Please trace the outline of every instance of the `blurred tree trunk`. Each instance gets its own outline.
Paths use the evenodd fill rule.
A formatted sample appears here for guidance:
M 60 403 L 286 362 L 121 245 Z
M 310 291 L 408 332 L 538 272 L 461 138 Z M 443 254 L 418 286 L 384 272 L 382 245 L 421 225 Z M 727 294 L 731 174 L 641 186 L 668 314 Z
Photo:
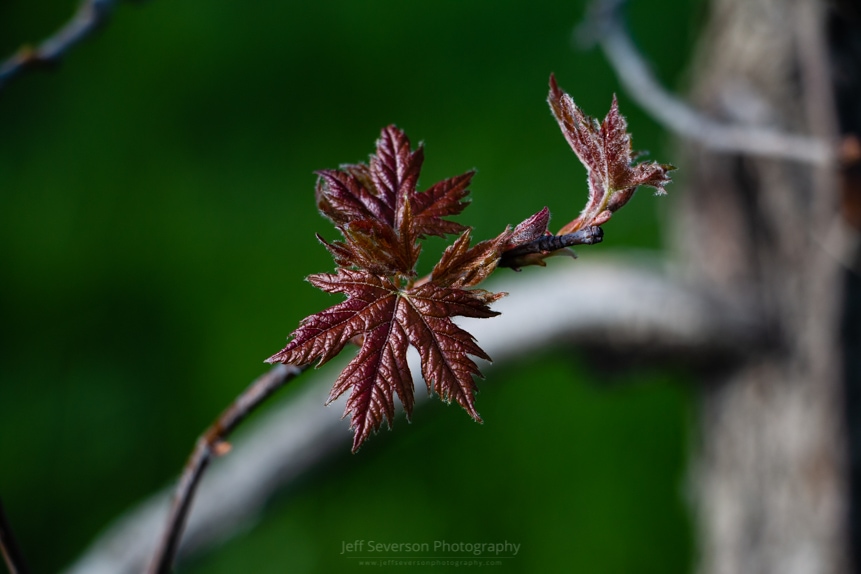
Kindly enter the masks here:
M 693 279 L 728 296 L 752 299 L 767 324 L 764 345 L 743 362 L 709 374 L 702 393 L 700 434 L 694 479 L 700 535 L 699 570 L 702 574 L 799 573 L 850 572 L 848 450 L 844 413 L 842 318 L 850 292 L 844 291 L 845 263 L 839 260 L 846 224 L 840 212 L 838 169 L 775 159 L 755 159 L 688 146 L 684 189 L 675 218 L 675 244 Z M 734 122 L 767 126 L 794 133 L 815 135 L 836 142 L 840 130 L 847 131 L 845 106 L 838 112 L 834 102 L 846 98 L 846 82 L 835 86 L 835 58 L 843 48 L 834 38 L 835 26 L 825 26 L 843 7 L 810 0 L 713 0 L 691 77 L 694 101 L 709 114 Z

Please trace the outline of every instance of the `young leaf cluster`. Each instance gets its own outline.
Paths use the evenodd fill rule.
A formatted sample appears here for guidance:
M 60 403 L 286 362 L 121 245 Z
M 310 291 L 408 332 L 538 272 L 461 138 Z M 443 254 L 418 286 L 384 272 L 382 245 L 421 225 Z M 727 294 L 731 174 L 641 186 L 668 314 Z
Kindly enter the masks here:
M 353 452 L 385 421 L 392 425 L 396 394 L 409 418 L 414 404 L 414 385 L 406 357 L 409 346 L 417 348 L 428 392 L 460 404 L 475 421 L 482 421 L 475 407 L 475 375 L 482 376 L 472 357 L 491 360 L 471 335 L 452 321 L 455 316 L 487 318 L 499 315 L 489 305 L 503 296 L 476 287 L 499 266 L 545 265 L 543 260 L 576 244 L 598 243 L 602 237 L 600 226 L 629 199 L 638 185 L 650 185 L 662 192 L 671 167 L 654 163 L 633 165 L 629 135 L 614 98 L 612 109 L 602 124 L 584 115 L 551 78 L 549 104 L 567 140 L 589 172 L 589 200 L 581 215 L 553 236 L 548 230 L 550 212 L 546 207 L 512 229 L 507 228 L 495 238 L 472 245 L 470 228 L 447 218 L 463 212 L 473 171 L 438 182 L 421 192 L 417 187 L 425 152 L 421 146 L 414 151 L 407 136 L 395 126 L 384 127 L 369 162 L 318 172 L 316 195 L 318 208 L 337 228 L 343 239 L 330 242 L 317 235 L 337 263 L 336 272 L 310 275 L 308 281 L 323 291 L 347 295 L 347 300 L 302 320 L 285 348 L 266 361 L 300 365 L 329 362 L 351 341 L 361 348 L 339 376 L 328 397 L 330 403 L 349 390 L 345 414 L 349 414 L 354 432 Z M 426 278 L 417 278 L 416 266 L 425 237 L 458 235 Z

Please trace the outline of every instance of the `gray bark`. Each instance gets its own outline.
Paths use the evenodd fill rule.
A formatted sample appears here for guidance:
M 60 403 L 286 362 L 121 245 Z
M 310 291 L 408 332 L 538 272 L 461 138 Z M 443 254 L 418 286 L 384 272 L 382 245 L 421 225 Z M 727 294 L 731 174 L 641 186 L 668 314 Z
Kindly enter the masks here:
M 792 574 L 848 572 L 847 512 L 848 501 L 840 360 L 839 319 L 843 303 L 840 263 L 831 248 L 834 230 L 840 229 L 835 169 L 796 162 L 712 152 L 695 146 L 682 164 L 689 166 L 675 217 L 675 245 L 692 281 L 718 288 L 731 297 L 753 297 L 765 318 L 768 336 L 763 349 L 732 368 L 707 374 L 702 393 L 700 436 L 694 474 L 700 541 L 699 571 L 705 574 Z M 725 120 L 820 136 L 831 143 L 837 141 L 824 30 L 825 5 L 806 0 L 713 0 L 705 33 L 691 73 L 693 97 L 702 110 Z

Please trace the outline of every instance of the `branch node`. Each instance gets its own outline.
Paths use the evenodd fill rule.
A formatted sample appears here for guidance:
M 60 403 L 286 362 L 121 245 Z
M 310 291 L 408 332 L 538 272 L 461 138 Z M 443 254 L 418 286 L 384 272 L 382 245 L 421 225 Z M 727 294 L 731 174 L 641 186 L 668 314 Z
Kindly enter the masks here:
M 518 272 L 522 266 L 533 264 L 544 264 L 529 255 L 539 255 L 540 260 L 553 254 L 565 250 L 574 245 L 593 245 L 599 243 L 603 240 L 603 231 L 601 227 L 595 226 L 590 226 L 569 234 L 557 235 L 546 235 L 507 251 L 502 254 L 498 267 L 509 267 Z

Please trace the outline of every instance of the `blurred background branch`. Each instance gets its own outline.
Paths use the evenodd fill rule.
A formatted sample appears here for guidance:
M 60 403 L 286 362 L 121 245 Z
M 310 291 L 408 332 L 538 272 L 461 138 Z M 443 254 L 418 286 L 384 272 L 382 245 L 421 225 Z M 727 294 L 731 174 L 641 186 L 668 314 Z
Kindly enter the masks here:
M 820 165 L 826 165 L 835 160 L 837 142 L 775 130 L 765 125 L 738 124 L 717 120 L 699 111 L 661 85 L 644 57 L 634 44 L 627 31 L 621 12 L 628 0 L 595 0 L 589 6 L 586 21 L 577 28 L 575 35 L 583 45 L 599 44 L 626 93 L 667 129 L 680 137 L 697 142 L 715 151 L 749 154 L 753 156 L 787 159 Z
M 6 87 L 8 83 L 27 71 L 56 65 L 73 47 L 93 33 L 107 22 L 118 0 L 82 0 L 72 18 L 48 38 L 35 46 L 25 45 L 12 56 L 0 64 L 0 90 Z
M 7 568 L 10 574 L 27 574 L 29 571 L 6 514 L 1 499 L 0 501 L 0 550 Z
M 749 355 L 762 344 L 761 323 L 754 309 L 737 300 L 730 300 L 684 285 L 657 256 L 642 253 L 626 257 L 587 259 L 516 276 L 502 269 L 487 289 L 511 293 L 493 306 L 503 314 L 490 320 L 461 320 L 495 360 L 492 368 L 485 369 L 494 376 L 511 364 L 549 347 L 588 347 L 599 356 L 637 355 L 644 361 L 682 362 L 699 367 L 730 364 Z M 323 406 L 336 371 L 327 367 L 303 381 L 301 392 L 239 433 L 228 456 L 216 460 L 194 503 L 179 555 L 186 558 L 213 548 L 253 524 L 274 494 L 299 480 L 331 457 L 333 449 L 349 449 L 350 435 L 347 421 L 341 419 L 344 397 L 330 408 Z M 147 564 L 169 505 L 170 492 L 162 490 L 117 519 L 65 573 L 69 574 L 138 574 Z M 427 402 L 425 393 L 416 393 L 418 406 Z M 421 380 L 417 364 L 413 364 L 416 380 Z M 406 421 L 400 416 L 396 427 L 403 427 Z

